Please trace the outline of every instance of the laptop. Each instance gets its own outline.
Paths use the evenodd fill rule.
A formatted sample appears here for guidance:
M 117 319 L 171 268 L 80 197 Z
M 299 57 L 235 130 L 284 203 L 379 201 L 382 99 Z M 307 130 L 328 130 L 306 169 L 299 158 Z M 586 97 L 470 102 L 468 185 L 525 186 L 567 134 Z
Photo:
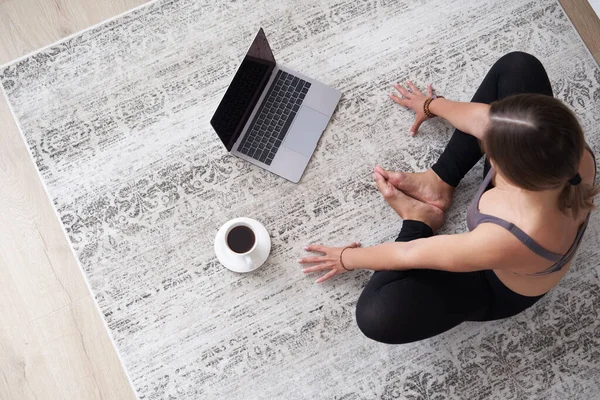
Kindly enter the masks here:
M 261 28 L 242 62 L 210 122 L 227 150 L 236 156 L 295 183 L 299 181 L 341 97 L 341 92 L 331 88 L 315 80 L 277 64 L 264 32 Z

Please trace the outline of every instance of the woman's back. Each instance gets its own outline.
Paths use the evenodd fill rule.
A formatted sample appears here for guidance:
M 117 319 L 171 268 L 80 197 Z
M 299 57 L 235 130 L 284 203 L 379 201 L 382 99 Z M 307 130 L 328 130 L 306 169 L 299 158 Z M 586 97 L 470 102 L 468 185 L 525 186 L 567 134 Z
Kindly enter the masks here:
M 560 210 L 558 206 L 558 191 L 554 190 L 539 192 L 530 192 L 519 189 L 498 175 L 494 188 L 484 193 L 479 201 L 479 209 L 482 213 L 492 215 L 512 223 L 522 230 L 543 248 L 553 253 L 566 254 L 574 243 L 579 229 L 587 216 L 587 212 L 580 213 L 576 219 Z M 497 226 L 499 240 L 512 252 L 511 257 L 517 260 L 514 270 L 494 270 L 498 277 L 507 287 L 520 294 L 528 296 L 535 296 L 545 293 L 558 283 L 568 270 L 572 260 L 558 271 L 543 275 L 529 275 L 541 272 L 551 267 L 555 262 L 534 253 L 503 227 Z M 583 182 L 592 184 L 595 176 L 595 163 L 590 151 L 585 151 L 579 170 Z

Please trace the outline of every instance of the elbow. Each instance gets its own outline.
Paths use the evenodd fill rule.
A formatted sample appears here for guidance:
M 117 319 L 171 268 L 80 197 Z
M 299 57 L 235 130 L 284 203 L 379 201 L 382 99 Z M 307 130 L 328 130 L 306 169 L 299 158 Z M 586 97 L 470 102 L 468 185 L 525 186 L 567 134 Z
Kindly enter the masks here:
M 486 104 L 481 104 L 477 115 L 475 119 L 474 127 L 472 135 L 481 141 L 483 141 L 486 134 L 488 130 L 490 121 L 489 114 L 489 110 L 490 106 Z

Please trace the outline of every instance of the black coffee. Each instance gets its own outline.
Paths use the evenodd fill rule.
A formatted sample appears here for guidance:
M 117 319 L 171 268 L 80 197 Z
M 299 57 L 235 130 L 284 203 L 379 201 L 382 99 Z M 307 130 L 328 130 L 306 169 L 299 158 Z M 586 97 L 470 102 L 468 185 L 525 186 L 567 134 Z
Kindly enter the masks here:
M 255 236 L 253 231 L 249 228 L 245 226 L 237 226 L 232 229 L 229 233 L 227 237 L 227 243 L 230 249 L 237 253 L 245 253 L 249 251 L 254 245 L 255 241 Z

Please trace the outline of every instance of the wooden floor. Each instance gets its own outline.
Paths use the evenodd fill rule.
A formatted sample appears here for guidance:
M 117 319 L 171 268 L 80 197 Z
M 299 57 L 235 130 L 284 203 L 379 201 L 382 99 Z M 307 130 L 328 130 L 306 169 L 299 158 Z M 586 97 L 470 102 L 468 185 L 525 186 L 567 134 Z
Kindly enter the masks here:
M 0 400 L 50 399 L 135 399 L 134 393 L 107 332 L 106 328 L 36 171 L 4 97 L 0 95 L 0 281 L 3 285 L 0 289 Z M 0 65 L 8 62 L 141 4 L 147 0 L 0 0 Z
M 600 20 L 587 0 L 559 0 L 564 9 L 578 31 L 583 40 L 598 64 L 600 64 Z
M 100 315 L 28 153 L 4 97 L 0 95 L 0 283 L 0 399 L 130 399 L 135 397 Z M 8 62 L 146 2 L 146 0 L 0 0 L 0 65 Z M 560 0 L 596 60 L 600 63 L 600 22 L 586 0 Z

